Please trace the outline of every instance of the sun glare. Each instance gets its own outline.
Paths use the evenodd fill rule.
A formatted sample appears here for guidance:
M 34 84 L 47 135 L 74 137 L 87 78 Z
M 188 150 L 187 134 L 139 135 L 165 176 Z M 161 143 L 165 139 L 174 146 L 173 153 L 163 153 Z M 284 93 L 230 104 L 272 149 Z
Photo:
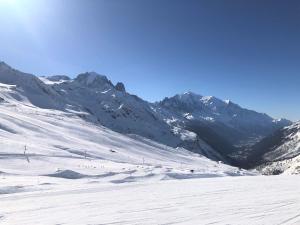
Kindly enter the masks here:
M 19 1 L 17 0 L 0 0 L 0 8 L 5 9 L 15 9 L 18 5 Z
M 17 1 L 15 0 L 0 0 L 0 4 L 3 5 L 12 5 L 16 4 Z

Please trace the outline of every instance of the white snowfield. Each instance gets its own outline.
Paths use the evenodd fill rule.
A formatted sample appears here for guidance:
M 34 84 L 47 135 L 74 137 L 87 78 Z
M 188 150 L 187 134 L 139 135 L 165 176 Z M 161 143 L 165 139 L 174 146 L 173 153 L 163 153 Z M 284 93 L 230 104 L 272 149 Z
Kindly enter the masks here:
M 68 180 L 59 178 L 39 177 L 17 177 L 3 176 L 1 181 L 27 183 L 32 182 L 32 187 L 37 187 L 41 190 L 0 195 L 0 224 L 7 225 L 35 225 L 40 224 L 44 225 L 65 224 L 75 225 L 80 224 L 126 224 L 130 225 L 183 224 L 200 225 L 204 224 L 259 225 L 300 224 L 300 197 L 299 193 L 300 183 L 300 177 L 294 176 L 280 176 L 231 177 L 157 181 L 116 184 L 109 183 L 103 184 L 96 179 L 88 178 L 77 180 Z

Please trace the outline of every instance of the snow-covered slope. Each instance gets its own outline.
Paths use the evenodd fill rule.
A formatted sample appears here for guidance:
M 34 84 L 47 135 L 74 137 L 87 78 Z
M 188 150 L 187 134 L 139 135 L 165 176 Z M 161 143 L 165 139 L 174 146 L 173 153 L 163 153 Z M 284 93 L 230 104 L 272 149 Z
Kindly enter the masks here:
M 46 84 L 51 85 L 59 83 L 66 82 L 71 80 L 68 76 L 64 75 L 54 75 L 52 76 L 42 76 L 38 77 L 40 80 Z
M 39 188 L 39 190 L 23 192 L 22 186 L 10 186 L 10 190 L 16 190 L 20 193 L 0 195 L 0 225 L 31 225 L 35 224 L 50 225 L 58 224 L 71 225 L 104 224 L 140 225 L 166 224 L 191 225 L 205 225 L 209 224 L 220 225 L 228 224 L 233 225 L 298 225 L 300 221 L 299 209 L 300 205 L 300 176 L 270 176 L 232 177 L 201 179 L 172 180 L 155 182 L 140 182 L 117 184 L 102 184 L 95 178 L 72 180 L 44 177 L 14 177 L 14 183 L 11 176 L 3 175 L 1 181 L 0 186 L 4 183 L 13 185 L 17 181 L 22 184 L 27 183 L 28 189 Z
M 33 75 L 20 72 L 12 68 L 5 63 L 1 63 L 0 68 L 0 83 L 2 83 L 2 88 L 0 94 L 2 101 L 20 103 L 30 106 L 35 107 L 60 110 L 64 112 L 74 112 L 74 114 L 78 114 L 87 121 L 103 125 L 110 129 L 121 133 L 138 135 L 172 147 L 183 147 L 206 156 L 215 160 L 219 160 L 226 161 L 226 159 L 213 148 L 192 132 L 176 127 L 176 131 L 155 112 L 151 104 L 133 95 L 127 93 L 123 84 L 121 82 L 114 85 L 104 76 L 93 72 L 79 74 L 75 79 L 71 80 L 64 76 L 45 77 L 39 78 Z
M 136 176 L 155 177 L 160 180 L 174 177 L 209 176 L 222 176 L 234 174 L 238 175 L 244 173 L 236 168 L 210 160 L 205 157 L 182 148 L 173 148 L 136 135 L 124 135 L 110 130 L 98 124 L 88 122 L 79 116 L 87 114 L 83 112 L 65 112 L 58 110 L 40 108 L 23 104 L 16 101 L 0 102 L 0 171 L 6 174 L 39 175 L 46 175 L 67 177 L 96 176 L 110 176 L 121 174 L 119 178 L 117 175 L 114 179 L 132 179 Z
M 134 135 L 154 141 L 173 148 L 184 148 L 214 160 L 220 160 L 228 163 L 232 162 L 228 155 L 237 153 L 237 148 L 233 146 L 234 140 L 244 140 L 255 139 L 288 122 L 283 120 L 274 122 L 272 118 L 267 115 L 244 109 L 230 102 L 225 102 L 213 97 L 205 97 L 191 93 L 187 93 L 166 99 L 159 103 L 152 104 L 126 92 L 125 85 L 121 83 L 113 84 L 106 76 L 91 72 L 79 74 L 74 80 L 62 75 L 38 78 L 34 75 L 23 73 L 14 69 L 2 62 L 0 66 L 0 95 L 2 102 L 34 108 L 40 108 L 59 111 L 80 117 L 87 122 L 97 125 L 101 125 L 116 132 L 129 135 Z
M 92 224 L 234 224 L 297 224 L 299 220 L 299 179 L 295 177 L 279 176 L 275 177 L 253 176 L 238 176 L 252 173 L 209 160 L 202 156 L 180 148 L 171 148 L 141 137 L 124 135 L 110 130 L 102 126 L 88 122 L 78 116 L 85 112 L 66 112 L 29 106 L 19 102 L 0 102 L 0 225 L 59 224 L 81 225 Z
M 192 124 L 198 121 L 207 126 L 211 127 L 214 131 L 232 144 L 239 145 L 255 141 L 271 133 L 275 130 L 284 126 L 291 124 L 291 122 L 284 119 L 276 120 L 265 114 L 256 112 L 252 110 L 245 109 L 234 103 L 228 100 L 224 101 L 212 96 L 203 96 L 190 92 L 186 92 L 186 93 L 174 96 L 170 98 L 166 98 L 157 104 L 175 112 L 189 120 Z
M 186 129 L 190 119 L 178 112 L 156 104 L 152 104 L 128 93 L 122 83 L 114 85 L 104 76 L 94 73 L 85 73 L 72 80 L 58 78 L 51 81 L 44 77 L 44 82 L 32 75 L 16 71 L 2 62 L 0 69 L 0 224 L 7 224 L 120 224 L 210 224 L 273 224 L 277 222 L 290 224 L 299 222 L 299 199 L 296 192 L 294 178 L 268 178 L 260 176 L 242 176 L 258 174 L 254 171 L 248 171 L 227 165 L 221 162 L 208 159 L 205 155 L 215 159 L 222 158 L 203 133 Z M 215 135 L 213 130 L 209 135 Z
M 250 175 L 256 174 L 220 163 L 205 157 L 182 148 L 173 148 L 136 135 L 126 135 L 115 132 L 95 122 L 89 122 L 82 117 L 90 115 L 84 111 L 48 109 L 41 108 L 13 98 L 6 98 L 16 92 L 15 85 L 1 84 L 1 98 L 5 98 L 0 104 L 0 224 L 83 224 L 98 224 L 102 222 L 106 224 L 116 221 L 125 224 L 124 219 L 128 220 L 127 224 L 134 224 L 129 215 L 125 215 L 123 219 L 117 219 L 118 213 L 111 213 L 120 206 L 127 204 L 130 210 L 136 210 L 138 202 L 133 201 L 133 196 L 137 196 L 141 199 L 145 197 L 146 202 L 151 203 L 149 196 L 135 188 L 147 184 L 157 184 L 174 180 L 184 179 Z M 146 192 L 159 200 L 165 195 L 164 191 L 156 195 L 150 185 Z M 99 205 L 90 206 L 96 202 L 108 210 L 104 212 Z M 169 190 L 179 190 L 170 183 Z M 140 222 L 146 218 L 137 218 Z M 154 222 L 148 218 L 148 223 Z M 124 187 L 126 191 L 120 191 Z
M 264 173 L 269 174 L 276 174 L 284 172 L 289 173 L 300 173 L 300 121 L 290 126 L 288 126 L 277 131 L 271 135 L 265 138 L 260 142 L 253 147 L 252 154 L 249 156 L 248 161 L 251 166 L 258 166 Z
M 177 127 L 175 132 L 174 127 L 166 122 L 155 110 L 151 104 L 134 95 L 127 93 L 123 84 L 119 83 L 115 85 L 105 76 L 92 72 L 79 74 L 74 80 L 55 84 L 52 87 L 64 100 L 74 107 L 80 108 L 88 113 L 84 117 L 87 121 L 97 122 L 115 131 L 125 134 L 133 134 L 141 136 L 172 147 L 183 147 L 216 160 L 224 160 L 224 157 L 200 138 L 192 132 Z
M 43 108 L 61 108 L 63 104 L 62 105 L 62 100 L 54 90 L 50 87 L 44 83 L 34 75 L 21 72 L 12 68 L 8 65 L 3 62 L 0 62 L 0 84 L 10 85 L 8 90 L 4 85 L 0 92 L 2 98 L 9 99 L 17 100 L 24 103 L 24 104 L 33 105 Z
M 106 171 L 110 173 L 122 173 L 122 169 L 136 171 L 142 176 L 156 173 L 165 178 L 183 174 L 182 176 L 214 175 L 238 174 L 244 171 L 212 161 L 202 155 L 208 155 L 217 160 L 223 157 L 203 141 L 195 138 L 191 132 L 172 132 L 169 124 L 156 116 L 150 104 L 137 97 L 127 93 L 123 84 L 119 83 L 115 86 L 104 76 L 93 72 L 81 74 L 72 80 L 60 76 L 52 79 L 53 83 L 46 84 L 34 75 L 23 73 L 12 68 L 4 63 L 0 63 L 0 158 L 1 162 L 0 171 L 9 174 L 23 174 L 32 175 L 53 174 L 63 171 L 62 176 L 76 176 L 82 172 L 86 175 L 90 174 L 92 170 L 84 171 L 79 165 L 89 163 L 95 170 L 96 175 L 102 174 Z M 192 148 L 200 154 L 193 153 L 184 148 L 186 146 Z M 136 165 L 144 165 L 145 169 L 136 169 Z

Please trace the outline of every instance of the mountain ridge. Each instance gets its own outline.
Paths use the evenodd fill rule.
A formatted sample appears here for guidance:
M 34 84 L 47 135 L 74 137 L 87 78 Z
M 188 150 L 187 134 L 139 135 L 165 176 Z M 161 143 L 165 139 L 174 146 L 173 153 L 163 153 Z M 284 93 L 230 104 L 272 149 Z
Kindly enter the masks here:
M 66 77 L 57 77 L 53 79 L 45 77 L 39 78 L 31 74 L 23 73 L 14 69 L 3 62 L 0 66 L 0 82 L 15 86 L 14 90 L 11 89 L 9 93 L 2 93 L 1 98 L 5 99 L 9 96 L 8 100 L 12 99 L 43 108 L 56 109 L 72 112 L 88 121 L 100 124 L 116 132 L 139 135 L 172 147 L 182 147 L 194 152 L 199 153 L 211 159 L 231 162 L 230 154 L 238 151 L 232 140 L 237 138 L 240 131 L 248 138 L 252 135 L 257 135 L 253 138 L 259 139 L 261 134 L 265 136 L 284 124 L 273 125 L 275 120 L 265 114 L 261 114 L 254 111 L 245 109 L 230 101 L 224 101 L 212 96 L 204 96 L 189 92 L 162 100 L 161 102 L 151 103 L 127 92 L 123 83 L 118 82 L 115 86 L 106 76 L 93 72 L 80 73 L 75 79 L 66 79 Z M 263 133 L 252 132 L 253 120 L 249 124 L 247 115 L 259 117 L 257 124 L 266 123 L 267 130 Z M 246 124 L 242 127 L 238 127 L 241 120 Z M 235 117 L 242 117 L 236 123 Z M 288 122 L 282 119 L 281 123 Z M 240 114 L 235 113 L 237 109 Z
M 248 167 L 251 168 L 256 167 L 260 170 L 265 174 L 274 174 L 287 173 L 296 174 L 300 173 L 300 121 L 298 121 L 289 126 L 283 128 L 278 130 L 272 134 L 266 137 L 252 147 L 252 154 L 247 158 Z
M 270 134 L 278 128 L 285 126 L 290 125 L 291 121 L 284 119 L 277 120 L 264 113 L 259 113 L 253 110 L 246 109 L 230 101 L 224 101 L 213 96 L 204 96 L 196 94 L 192 92 L 185 92 L 185 93 L 166 98 L 156 104 L 158 104 L 171 110 L 176 111 L 191 121 L 201 121 L 205 123 L 210 122 L 216 126 L 215 130 L 218 134 L 218 128 L 222 124 L 226 126 L 228 131 L 234 137 L 230 140 L 234 145 L 238 145 L 241 142 L 248 142 L 247 138 L 253 136 L 257 138 Z M 222 132 L 225 134 L 219 133 L 220 136 L 226 137 L 226 132 Z

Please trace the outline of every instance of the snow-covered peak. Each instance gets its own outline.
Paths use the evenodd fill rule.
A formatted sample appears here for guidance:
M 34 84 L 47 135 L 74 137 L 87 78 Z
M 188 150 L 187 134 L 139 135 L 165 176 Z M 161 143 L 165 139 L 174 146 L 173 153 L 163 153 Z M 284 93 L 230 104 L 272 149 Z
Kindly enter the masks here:
M 189 92 L 185 92 L 182 94 L 175 95 L 174 97 L 178 97 L 178 98 L 183 100 L 191 98 L 198 99 L 203 97 L 202 95 L 195 93 L 191 91 L 187 91 Z
M 21 72 L 11 67 L 4 62 L 0 62 L 0 83 L 12 85 L 18 85 L 22 86 L 26 85 L 30 86 L 30 85 L 38 80 L 34 75 Z
M 216 132 L 225 137 L 226 139 L 228 133 L 232 142 L 238 144 L 241 142 L 250 142 L 253 140 L 248 140 L 249 137 L 256 137 L 258 138 L 269 134 L 275 130 L 284 126 L 290 125 L 290 121 L 284 119 L 276 121 L 271 117 L 263 113 L 259 113 L 254 111 L 243 108 L 229 100 L 222 100 L 213 96 L 204 96 L 191 92 L 187 92 L 183 94 L 179 94 L 169 98 L 166 98 L 157 104 L 161 107 L 163 107 L 180 115 L 182 115 L 187 119 L 191 121 L 202 121 L 209 122 L 216 124 Z
M 208 102 L 213 100 L 216 99 L 214 96 L 204 96 L 201 98 L 204 102 Z
M 214 96 L 203 96 L 190 91 L 189 91 L 182 94 L 178 94 L 174 96 L 169 98 L 165 98 L 161 103 L 169 104 L 174 105 L 174 103 L 176 104 L 185 105 L 189 105 L 193 107 L 193 108 L 203 104 L 212 107 L 216 107 L 220 108 L 230 106 L 228 105 L 232 105 L 239 106 L 229 101 L 231 100 L 222 100 Z
M 105 86 L 113 86 L 113 84 L 111 82 L 106 76 L 98 74 L 99 73 L 93 72 L 88 72 L 80 74 L 75 78 L 75 82 L 79 83 L 86 86 L 96 88 L 102 88 Z
M 47 76 L 46 78 L 51 81 L 55 82 L 62 81 L 66 81 L 70 80 L 70 77 L 69 77 L 65 75 L 53 75 L 51 76 Z
M 231 100 L 227 99 L 223 101 L 228 105 L 231 103 Z
M 189 91 L 182 94 L 178 94 L 172 97 L 167 97 L 162 100 L 159 104 L 166 107 L 171 108 L 182 108 L 184 109 L 191 108 L 195 105 L 197 104 L 197 103 L 203 96 L 194 93 Z
M 103 80 L 108 81 L 107 77 L 103 75 L 101 75 L 95 72 L 87 72 L 85 73 L 79 74 L 76 79 L 76 80 L 80 82 L 84 82 L 88 85 L 92 84 L 93 83 L 98 81 L 99 80 Z
M 204 96 L 201 98 L 201 102 L 207 105 L 213 105 L 215 107 L 225 107 L 229 104 L 226 104 L 224 101 L 213 96 Z
M 2 61 L 0 64 L 0 83 L 5 85 L 9 85 L 14 86 L 14 89 L 4 93 L 4 92 L 0 93 L 6 101 L 11 102 L 22 102 L 28 105 L 32 104 L 32 105 L 43 108 L 59 108 L 62 101 L 57 94 L 51 87 L 40 80 L 39 78 L 32 74 L 24 73 L 15 69 L 14 69 Z
M 213 96 L 203 96 L 199 94 L 197 94 L 193 92 L 186 92 L 182 94 L 178 94 L 174 96 L 169 98 L 165 98 L 164 100 L 160 102 L 160 104 L 167 107 L 171 107 L 179 109 L 184 110 L 187 112 L 204 111 L 205 111 L 205 108 L 210 108 L 210 110 L 217 111 L 224 108 L 229 106 L 231 102 L 227 102 L 217 98 Z

